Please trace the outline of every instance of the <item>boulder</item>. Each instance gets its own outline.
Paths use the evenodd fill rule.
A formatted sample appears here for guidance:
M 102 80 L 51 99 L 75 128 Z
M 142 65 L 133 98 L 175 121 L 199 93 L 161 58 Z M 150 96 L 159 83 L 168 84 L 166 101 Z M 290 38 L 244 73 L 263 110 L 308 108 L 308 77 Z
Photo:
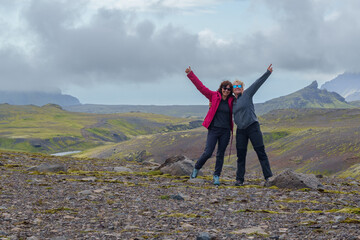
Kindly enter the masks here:
M 323 188 L 323 186 L 315 176 L 315 175 L 311 174 L 307 174 L 297 173 L 290 169 L 286 169 L 286 170 L 282 172 L 278 175 L 271 178 L 266 182 L 265 186 L 268 187 L 272 186 L 276 186 L 280 188 L 298 189 L 305 188 L 315 189 L 319 189 Z
M 175 176 L 190 176 L 191 173 L 194 167 L 194 162 L 190 159 L 185 156 L 181 155 L 177 156 L 174 156 L 169 158 L 160 166 L 156 169 L 159 170 L 165 174 L 169 174 Z
M 31 171 L 46 172 L 58 172 L 63 171 L 61 172 L 66 172 L 67 170 L 65 166 L 66 165 L 60 164 L 55 164 L 43 163 L 45 164 L 41 164 L 41 165 L 28 168 L 27 171 Z
M 209 234 L 210 233 L 205 232 L 201 232 L 201 234 L 200 232 L 196 238 L 196 240 L 211 240 L 216 239 Z

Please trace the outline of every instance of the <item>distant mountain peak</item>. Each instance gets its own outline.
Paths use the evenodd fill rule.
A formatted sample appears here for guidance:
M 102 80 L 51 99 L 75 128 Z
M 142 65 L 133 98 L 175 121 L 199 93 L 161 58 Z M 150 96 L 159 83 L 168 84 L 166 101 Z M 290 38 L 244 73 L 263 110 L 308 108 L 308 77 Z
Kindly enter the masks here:
M 331 80 L 324 83 L 321 87 L 321 89 L 325 89 L 329 91 L 336 92 L 346 99 L 348 101 L 353 101 L 360 100 L 360 73 L 350 72 L 344 72 L 343 74 L 339 74 L 338 76 Z
M 351 108 L 355 106 L 353 106 L 345 101 L 345 100 L 342 96 L 335 92 L 330 92 L 326 90 L 319 89 L 317 81 L 313 81 L 311 84 L 291 94 L 270 100 L 264 103 L 258 104 L 255 105 L 256 112 L 261 115 L 276 109 L 286 109 L 293 108 L 291 109 L 310 108 Z
M 318 84 L 316 80 L 314 81 L 308 86 L 305 88 L 318 89 Z

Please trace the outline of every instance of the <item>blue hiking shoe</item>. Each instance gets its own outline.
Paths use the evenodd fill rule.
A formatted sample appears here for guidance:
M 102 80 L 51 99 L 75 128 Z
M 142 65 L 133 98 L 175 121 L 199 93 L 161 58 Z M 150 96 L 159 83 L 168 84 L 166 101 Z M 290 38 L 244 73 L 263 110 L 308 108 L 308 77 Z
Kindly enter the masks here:
M 199 170 L 199 169 L 194 168 L 191 175 L 190 174 L 190 179 L 196 178 L 198 174 Z
M 213 179 L 214 183 L 212 184 L 216 185 L 220 185 L 220 183 L 219 176 L 215 175 L 214 174 Z

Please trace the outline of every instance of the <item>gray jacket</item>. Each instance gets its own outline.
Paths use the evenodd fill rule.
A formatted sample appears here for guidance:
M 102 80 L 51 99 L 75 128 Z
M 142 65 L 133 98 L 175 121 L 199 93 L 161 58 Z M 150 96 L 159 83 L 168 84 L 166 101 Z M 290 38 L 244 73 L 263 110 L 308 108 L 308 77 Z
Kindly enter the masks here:
M 265 73 L 258 79 L 248 88 L 244 90 L 243 94 L 238 96 L 238 98 L 234 100 L 233 109 L 234 118 L 234 122 L 236 123 L 238 129 L 244 129 L 251 125 L 253 123 L 258 121 L 255 111 L 253 101 L 253 97 L 254 95 L 260 87 L 267 79 L 270 75 L 271 73 L 268 69 L 266 73 Z

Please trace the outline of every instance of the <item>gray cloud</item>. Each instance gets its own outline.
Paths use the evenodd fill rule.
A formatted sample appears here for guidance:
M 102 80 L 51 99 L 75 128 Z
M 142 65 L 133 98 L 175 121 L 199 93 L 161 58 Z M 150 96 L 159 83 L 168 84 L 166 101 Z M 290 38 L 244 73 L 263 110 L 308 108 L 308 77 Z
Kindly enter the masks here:
M 278 28 L 269 35 L 261 35 L 257 38 L 252 39 L 249 49 L 253 49 L 257 46 L 261 47 L 267 58 L 272 58 L 277 65 L 287 70 L 300 71 L 306 71 L 333 72 L 350 70 L 351 71 L 360 71 L 360 56 L 356 53 L 359 47 L 358 43 L 360 40 L 360 29 L 359 20 L 356 16 L 354 9 L 360 9 L 359 1 L 350 0 L 341 2 L 344 6 L 340 9 L 334 9 L 339 11 L 337 18 L 326 20 L 327 15 L 331 9 L 330 7 L 336 5 L 336 1 L 312 1 L 310 0 L 298 1 L 289 0 L 271 1 L 260 0 L 259 2 L 268 6 L 278 24 Z
M 106 82 L 121 83 L 130 82 L 153 82 L 170 76 L 184 74 L 184 68 L 190 65 L 196 68 L 197 73 L 204 77 L 221 78 L 225 76 L 244 75 L 263 70 L 268 63 L 273 63 L 277 69 L 281 68 L 290 71 L 332 72 L 349 70 L 360 71 L 360 58 L 357 52 L 360 32 L 356 9 L 360 9 L 358 1 L 346 1 L 337 16 L 329 20 L 325 19 L 328 1 L 292 0 L 267 1 L 259 0 L 253 3 L 265 5 L 275 19 L 276 26 L 267 26 L 272 31 L 247 33 L 227 44 L 217 44 L 213 42 L 203 46 L 198 35 L 191 33 L 183 28 L 169 24 L 158 28 L 153 21 L 141 19 L 136 13 L 119 10 L 100 9 L 91 15 L 83 16 L 87 1 L 60 1 L 32 0 L 21 12 L 25 25 L 33 37 L 28 40 L 34 47 L 26 53 L 19 47 L 3 45 L 0 49 L 0 76 L 3 86 L 10 88 L 12 86 L 30 88 L 55 86 L 60 87 L 70 83 L 81 85 Z M 161 1 L 157 3 L 157 11 L 162 10 Z
M 90 22 L 78 27 L 71 27 L 76 24 L 75 12 L 66 10 L 60 2 L 35 1 L 26 12 L 26 17 L 30 26 L 36 34 L 39 41 L 40 49 L 37 56 L 47 60 L 45 64 L 58 71 L 56 76 L 81 82 L 93 81 L 149 81 L 156 80 L 168 75 L 174 74 L 180 66 L 186 66 L 187 58 L 186 52 L 194 49 L 197 44 L 197 36 L 189 34 L 179 28 L 169 25 L 158 30 L 151 21 L 135 21 L 133 15 L 119 10 L 111 10 L 101 9 L 91 18 Z

